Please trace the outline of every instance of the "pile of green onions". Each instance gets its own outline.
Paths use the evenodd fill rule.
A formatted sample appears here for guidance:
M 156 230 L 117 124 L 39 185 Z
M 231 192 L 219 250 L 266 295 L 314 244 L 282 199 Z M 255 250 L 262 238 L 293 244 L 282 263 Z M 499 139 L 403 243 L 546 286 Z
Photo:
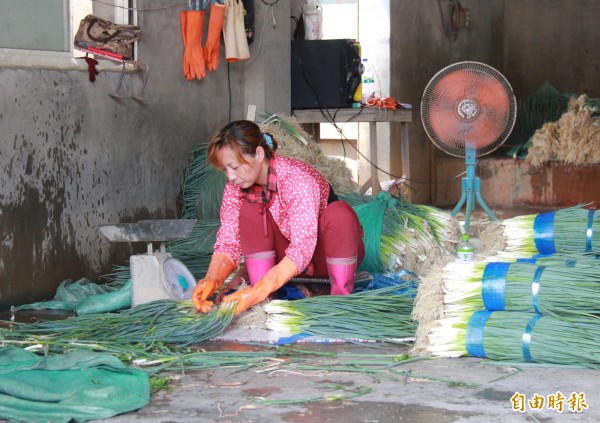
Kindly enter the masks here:
M 500 225 L 503 229 L 503 235 L 506 241 L 505 253 L 511 254 L 515 257 L 529 257 L 536 254 L 573 253 L 600 253 L 600 215 L 591 210 L 586 209 L 581 205 L 551 212 L 519 216 L 503 220 Z
M 430 331 L 428 351 L 434 356 L 451 357 L 459 357 L 468 355 L 500 361 L 571 365 L 594 368 L 600 368 L 600 350 L 597 343 L 600 338 L 600 326 L 595 318 L 581 316 L 577 321 L 571 322 L 555 317 L 535 313 L 499 311 L 478 311 L 451 314 L 437 321 L 437 326 Z
M 368 268 L 361 269 L 374 273 L 396 272 L 403 269 L 411 271 L 421 277 L 426 272 L 432 262 L 441 256 L 447 255 L 454 251 L 454 244 L 460 229 L 458 222 L 451 215 L 431 206 L 413 204 L 405 200 L 393 198 L 389 192 L 382 192 L 377 196 L 364 196 L 357 193 L 345 193 L 338 196 L 350 204 L 356 211 L 367 236 L 375 234 L 380 236 L 374 239 L 365 238 L 365 247 L 369 256 L 365 262 L 369 264 L 369 257 L 375 262 Z
M 347 296 L 317 296 L 294 301 L 274 300 L 265 305 L 264 309 L 268 314 L 267 327 L 272 330 L 293 334 L 301 333 L 325 337 L 337 340 L 354 341 L 358 340 L 377 341 L 393 343 L 404 342 L 415 335 L 416 325 L 411 319 L 414 290 L 412 283 L 407 282 L 406 286 L 401 285 L 354 293 Z
M 465 262 L 455 261 L 447 264 L 443 273 L 444 311 L 451 313 L 484 309 L 495 311 L 528 311 L 551 315 L 569 316 L 587 314 L 600 314 L 600 261 L 579 262 L 577 266 L 555 265 L 541 265 L 523 262 Z
M 0 344 L 37 344 L 67 347 L 78 346 L 102 350 L 109 348 L 127 350 L 134 344 L 137 350 L 147 351 L 155 344 L 168 344 L 187 346 L 207 340 L 223 333 L 234 317 L 235 303 L 224 304 L 206 315 L 197 313 L 190 301 L 172 300 L 158 300 L 138 305 L 121 312 L 92 314 L 72 317 L 60 320 L 51 320 L 32 323 L 9 322 L 0 328 Z

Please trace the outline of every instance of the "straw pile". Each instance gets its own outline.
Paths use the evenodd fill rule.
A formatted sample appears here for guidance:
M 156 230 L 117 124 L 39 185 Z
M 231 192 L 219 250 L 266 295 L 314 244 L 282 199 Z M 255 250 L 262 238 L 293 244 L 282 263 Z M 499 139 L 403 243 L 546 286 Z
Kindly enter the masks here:
M 304 131 L 295 118 L 282 115 L 270 115 L 265 112 L 262 116 L 267 124 L 257 121 L 262 130 L 273 135 L 278 144 L 277 154 L 286 157 L 293 157 L 301 160 L 307 163 L 313 167 L 327 179 L 336 193 L 351 192 L 358 191 L 358 186 L 353 180 L 352 173 L 345 163 L 341 160 L 325 156 L 318 144 L 308 133 Z M 302 139 L 307 142 L 305 144 Z
M 540 129 L 536 131 L 532 138 L 532 145 L 529 149 L 526 159 L 535 167 L 539 168 L 545 163 L 552 160 L 571 165 L 592 165 L 600 163 L 600 128 L 596 114 L 600 108 L 600 103 L 596 100 L 590 99 L 584 94 L 575 99 L 570 99 L 567 111 L 555 122 L 548 122 Z

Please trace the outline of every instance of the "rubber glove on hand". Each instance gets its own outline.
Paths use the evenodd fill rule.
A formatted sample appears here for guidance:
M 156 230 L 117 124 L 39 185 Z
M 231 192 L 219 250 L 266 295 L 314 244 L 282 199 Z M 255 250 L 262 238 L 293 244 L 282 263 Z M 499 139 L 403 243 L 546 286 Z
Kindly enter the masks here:
M 215 253 L 212 257 L 206 274 L 204 278 L 199 280 L 192 294 L 192 303 L 197 310 L 203 313 L 209 313 L 214 302 L 206 300 L 223 284 L 225 280 L 235 269 L 235 265 L 232 259 L 227 255 L 219 253 Z
M 238 315 L 253 306 L 265 300 L 269 295 L 281 287 L 291 279 L 298 274 L 298 270 L 292 261 L 285 256 L 282 261 L 268 271 L 262 279 L 253 286 L 236 292 L 223 298 L 223 302 L 233 302 L 237 301 L 235 315 Z

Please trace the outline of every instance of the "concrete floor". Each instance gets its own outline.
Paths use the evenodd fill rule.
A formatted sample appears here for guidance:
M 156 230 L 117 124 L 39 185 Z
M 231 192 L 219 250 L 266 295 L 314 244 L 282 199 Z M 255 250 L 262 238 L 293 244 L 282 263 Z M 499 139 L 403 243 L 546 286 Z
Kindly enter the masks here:
M 385 371 L 373 377 L 361 373 L 328 371 L 311 371 L 283 365 L 245 370 L 229 369 L 190 372 L 176 381 L 170 390 L 161 391 L 153 396 L 151 404 L 138 411 L 118 416 L 105 421 L 113 423 L 128 422 L 184 423 L 189 422 L 282 422 L 305 423 L 336 422 L 417 422 L 438 423 L 463 422 L 600 422 L 600 385 L 597 381 L 599 374 L 597 370 L 538 366 L 517 368 L 513 365 L 503 365 L 475 358 L 436 358 L 399 364 L 390 371 Z M 511 399 L 516 392 L 524 394 L 526 402 L 536 395 L 545 397 L 557 395 L 558 391 L 568 399 L 573 392 L 585 400 L 586 409 L 580 401 L 581 412 L 571 411 L 566 401 L 562 412 L 547 405 L 533 409 L 526 404 L 523 412 L 514 409 Z M 408 346 L 385 344 L 385 349 L 375 349 L 371 346 L 350 344 L 331 344 L 327 345 L 302 345 L 297 347 L 313 352 L 375 354 L 402 354 L 407 352 Z M 304 366 L 311 364 L 322 366 L 330 360 L 308 354 Z M 363 389 L 371 391 L 355 397 L 333 401 L 322 400 L 326 396 L 342 394 L 346 396 L 361 393 Z M 219 343 L 208 343 L 212 349 L 219 349 Z M 232 347 L 223 343 L 222 348 Z
M 287 422 L 296 423 L 351 422 L 372 423 L 405 422 L 447 423 L 454 422 L 600 422 L 600 396 L 599 371 L 590 369 L 536 365 L 501 364 L 477 358 L 432 358 L 403 361 L 384 360 L 391 368 L 382 370 L 375 362 L 382 362 L 381 355 L 400 356 L 409 352 L 411 345 L 333 343 L 329 344 L 303 343 L 289 346 L 305 352 L 301 362 L 298 356 L 279 362 L 271 362 L 269 366 L 244 369 L 226 368 L 166 374 L 173 379 L 168 388 L 153 394 L 149 405 L 139 410 L 100 421 L 113 423 L 138 422 L 156 423 L 217 422 L 221 423 L 254 422 Z M 251 343 L 214 340 L 197 345 L 198 349 L 209 351 L 257 351 L 275 347 Z M 369 375 L 363 372 L 339 371 L 325 365 L 347 364 L 354 360 L 362 370 L 371 365 L 380 370 Z M 493 211 L 499 219 L 540 212 L 529 208 L 517 209 Z M 565 397 L 562 411 L 548 404 L 548 398 L 554 398 L 559 393 Z M 473 212 L 474 229 L 488 218 L 479 209 Z M 523 394 L 523 411 L 516 410 L 512 399 L 516 395 Z M 535 397 L 545 397 L 545 402 L 540 408 L 528 404 Z M 580 400 L 573 410 L 566 401 L 573 395 Z
M 293 365 L 279 365 L 268 369 L 257 368 L 240 371 L 236 369 L 222 369 L 188 373 L 176 381 L 171 391 L 161 391 L 153 396 L 151 404 L 141 410 L 112 418 L 109 422 L 179 422 L 285 422 L 300 423 L 345 422 L 383 423 L 390 422 L 417 422 L 438 423 L 461 422 L 600 422 L 600 385 L 597 381 L 600 374 L 597 370 L 577 368 L 536 365 L 505 365 L 477 358 L 437 358 L 399 363 L 392 369 L 373 376 L 358 372 L 302 370 Z M 373 354 L 406 354 L 411 345 L 376 344 L 377 348 L 371 345 L 343 344 L 300 344 L 294 346 L 311 352 Z M 507 209 L 495 207 L 493 211 L 499 220 L 519 215 L 543 212 L 529 207 Z M 568 399 L 574 394 L 580 400 L 573 411 L 565 401 L 563 411 L 548 405 L 548 398 L 554 398 L 559 392 Z M 482 210 L 476 209 L 471 216 L 474 231 L 490 219 Z M 314 364 L 322 367 L 329 359 L 308 354 L 303 365 Z M 232 344 L 212 341 L 201 348 L 228 350 Z M 511 398 L 521 393 L 525 401 L 523 411 L 516 410 Z M 334 401 L 322 400 L 328 396 L 339 394 L 350 396 L 358 393 L 362 395 Z M 527 402 L 536 396 L 546 398 L 543 406 L 533 407 Z M 255 348 L 244 344 L 236 344 L 234 348 Z M 369 359 L 365 357 L 359 360 L 364 366 Z M 456 216 L 461 220 L 465 218 L 462 212 Z

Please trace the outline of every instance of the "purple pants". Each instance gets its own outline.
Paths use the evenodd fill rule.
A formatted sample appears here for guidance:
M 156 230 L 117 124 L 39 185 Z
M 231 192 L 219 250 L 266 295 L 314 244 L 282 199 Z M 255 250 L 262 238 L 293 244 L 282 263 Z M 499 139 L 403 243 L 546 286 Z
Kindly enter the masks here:
M 328 204 L 319 219 L 317 241 L 308 274 L 305 269 L 300 275 L 304 276 L 327 277 L 328 273 L 326 261 L 326 257 L 335 258 L 342 258 L 357 257 L 357 262 L 359 266 L 365 256 L 365 250 L 362 238 L 363 231 L 355 211 L 345 202 L 340 200 Z M 241 249 L 244 256 L 264 251 L 275 250 L 276 254 L 276 263 L 282 260 L 290 241 L 283 236 L 269 211 L 261 213 L 264 209 L 265 204 L 244 202 L 240 211 L 240 231 Z

